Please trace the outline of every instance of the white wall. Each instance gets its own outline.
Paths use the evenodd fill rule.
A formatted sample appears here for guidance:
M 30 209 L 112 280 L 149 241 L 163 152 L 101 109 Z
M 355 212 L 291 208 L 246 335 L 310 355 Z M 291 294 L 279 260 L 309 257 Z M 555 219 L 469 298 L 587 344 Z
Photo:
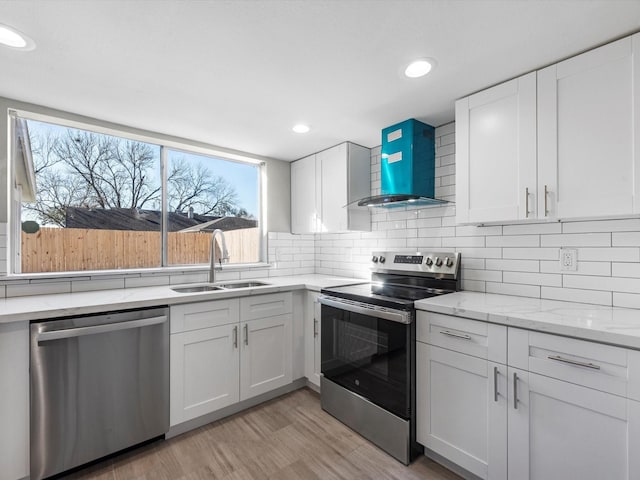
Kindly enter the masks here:
M 572 301 L 596 304 L 640 308 L 640 219 L 477 227 L 473 226 L 455 226 L 455 205 L 429 208 L 414 207 L 374 210 L 372 232 L 345 234 L 318 234 L 315 239 L 316 273 L 368 277 L 368 265 L 371 251 L 378 249 L 423 250 L 438 249 L 462 252 L 462 287 L 466 290 Z M 436 196 L 450 200 L 455 199 L 455 154 L 454 123 L 436 128 Z M 578 252 L 578 269 L 574 272 L 559 272 L 559 251 L 560 247 L 575 247 Z M 379 194 L 380 148 L 372 150 L 372 192 Z

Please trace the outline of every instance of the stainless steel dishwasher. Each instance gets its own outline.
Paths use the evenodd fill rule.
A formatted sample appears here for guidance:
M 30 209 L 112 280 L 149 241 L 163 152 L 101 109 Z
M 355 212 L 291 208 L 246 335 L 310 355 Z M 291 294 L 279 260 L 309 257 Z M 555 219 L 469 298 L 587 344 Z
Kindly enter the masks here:
M 31 323 L 31 479 L 36 480 L 62 472 L 126 448 L 163 435 L 169 429 L 169 335 L 168 308 L 162 307 L 58 319 Z

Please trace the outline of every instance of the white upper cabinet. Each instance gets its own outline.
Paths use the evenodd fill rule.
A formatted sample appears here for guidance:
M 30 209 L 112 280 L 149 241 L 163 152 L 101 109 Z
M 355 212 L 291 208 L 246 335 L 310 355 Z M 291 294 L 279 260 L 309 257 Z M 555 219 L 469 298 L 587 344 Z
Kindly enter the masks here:
M 321 173 L 319 169 L 320 164 L 316 162 L 316 155 L 314 154 L 291 163 L 291 211 L 292 233 L 314 233 L 318 231 L 321 204 L 320 200 L 321 188 Z
M 571 218 L 626 215 L 640 213 L 640 133 L 640 80 L 640 35 L 636 34 L 548 67 L 538 72 L 538 128 L 539 148 L 538 152 L 540 195 L 547 189 L 547 216 L 562 219 Z M 539 208 L 544 211 L 544 196 L 540 196 Z
M 351 205 L 355 201 L 370 195 L 371 184 L 370 173 L 370 149 L 347 142 L 291 163 L 291 191 L 292 233 L 342 232 L 351 231 L 370 231 L 370 214 L 368 209 Z
M 474 223 L 522 220 L 535 216 L 536 168 L 536 73 L 531 73 L 462 99 L 456 102 L 456 147 L 457 169 L 456 210 L 458 223 Z
M 636 34 L 459 100 L 456 104 L 457 206 L 457 223 L 497 223 L 639 215 L 640 211 L 640 62 L 640 34 Z

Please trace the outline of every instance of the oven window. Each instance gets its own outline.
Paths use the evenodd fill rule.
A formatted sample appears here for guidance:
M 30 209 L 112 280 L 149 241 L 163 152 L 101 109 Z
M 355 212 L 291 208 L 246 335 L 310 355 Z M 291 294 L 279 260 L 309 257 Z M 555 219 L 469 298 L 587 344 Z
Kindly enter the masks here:
M 321 337 L 321 369 L 324 376 L 347 389 L 363 396 L 372 402 L 404 418 L 409 418 L 410 387 L 411 371 L 410 360 L 411 326 L 371 316 L 350 312 L 322 304 Z

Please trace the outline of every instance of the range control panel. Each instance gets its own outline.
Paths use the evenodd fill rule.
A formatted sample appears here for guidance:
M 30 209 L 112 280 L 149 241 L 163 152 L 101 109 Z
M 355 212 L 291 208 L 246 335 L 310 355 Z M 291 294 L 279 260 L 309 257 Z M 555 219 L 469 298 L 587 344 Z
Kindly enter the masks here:
M 418 252 L 414 253 L 396 252 L 388 252 L 381 251 L 372 253 L 372 270 L 378 272 L 405 272 L 420 273 L 428 275 L 441 276 L 456 278 L 459 271 L 460 257 L 460 253 L 456 252 Z

